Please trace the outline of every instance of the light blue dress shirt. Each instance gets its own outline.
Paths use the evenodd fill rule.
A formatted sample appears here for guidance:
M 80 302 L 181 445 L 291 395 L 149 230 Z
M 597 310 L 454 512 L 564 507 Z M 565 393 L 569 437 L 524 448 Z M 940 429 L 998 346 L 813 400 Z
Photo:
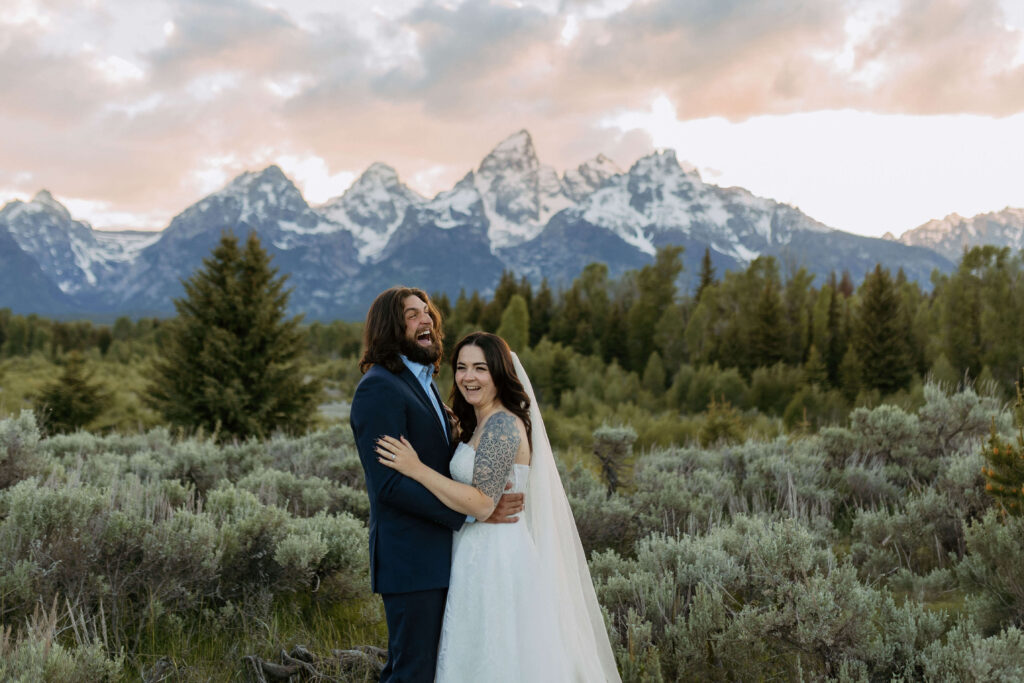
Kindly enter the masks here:
M 433 381 L 433 366 L 424 365 L 412 361 L 404 355 L 400 355 L 403 362 L 421 384 L 436 412 L 447 439 L 446 417 L 444 410 L 441 406 L 437 397 L 437 393 Z

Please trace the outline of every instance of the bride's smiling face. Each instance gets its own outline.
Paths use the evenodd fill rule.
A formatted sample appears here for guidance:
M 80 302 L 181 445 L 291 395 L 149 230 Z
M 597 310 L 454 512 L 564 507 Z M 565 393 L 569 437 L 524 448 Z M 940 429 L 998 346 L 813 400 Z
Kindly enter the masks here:
M 460 349 L 455 368 L 455 382 L 465 401 L 475 408 L 489 405 L 496 397 L 496 388 L 486 362 L 483 350 L 479 346 L 467 345 Z

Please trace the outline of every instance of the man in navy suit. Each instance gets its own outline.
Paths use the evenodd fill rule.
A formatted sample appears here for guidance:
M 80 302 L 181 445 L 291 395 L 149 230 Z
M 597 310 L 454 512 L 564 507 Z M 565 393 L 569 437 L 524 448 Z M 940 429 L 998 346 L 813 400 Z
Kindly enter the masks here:
M 450 478 L 449 464 L 453 448 L 452 426 L 433 380 L 440 363 L 443 336 L 440 314 L 425 292 L 416 288 L 394 287 L 379 294 L 368 311 L 364 333 L 364 352 L 359 367 L 364 374 L 355 392 L 349 417 L 365 475 L 370 504 L 369 541 L 372 590 L 382 595 L 388 628 L 388 660 L 379 680 L 388 682 L 433 681 L 451 564 L 452 532 L 468 522 L 465 516 L 446 507 L 421 484 L 377 462 L 376 440 L 385 435 L 404 436 L 412 443 L 422 462 Z M 523 494 L 506 494 L 488 521 L 508 521 L 522 509 Z

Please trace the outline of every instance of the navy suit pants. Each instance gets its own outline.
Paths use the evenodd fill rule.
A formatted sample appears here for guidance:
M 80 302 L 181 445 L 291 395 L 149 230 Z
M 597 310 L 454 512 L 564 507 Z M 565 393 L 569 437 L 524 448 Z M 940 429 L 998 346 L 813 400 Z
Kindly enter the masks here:
M 435 673 L 439 643 L 447 593 L 447 588 L 412 592 L 382 594 L 388 629 L 388 659 L 380 678 L 381 683 L 432 683 Z

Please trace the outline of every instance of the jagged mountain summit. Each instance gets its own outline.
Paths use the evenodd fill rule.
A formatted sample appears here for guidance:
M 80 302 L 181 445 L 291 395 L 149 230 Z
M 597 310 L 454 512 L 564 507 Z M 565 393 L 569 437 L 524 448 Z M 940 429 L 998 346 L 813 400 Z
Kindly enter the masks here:
M 172 300 L 182 294 L 181 281 L 191 275 L 228 229 L 240 237 L 255 231 L 292 287 L 291 309 L 317 319 L 360 319 L 377 291 L 400 282 L 455 296 L 463 289 L 490 293 L 505 268 L 539 283 L 544 277 L 554 286 L 568 285 L 589 262 L 604 261 L 613 277 L 651 262 L 657 248 L 672 244 L 685 246 L 683 285 L 696 276 L 706 246 L 719 271 L 743 267 L 759 255 L 776 256 L 786 270 L 804 267 L 816 274 L 847 270 L 858 280 L 878 261 L 926 284 L 933 269 L 951 270 L 952 260 L 929 249 L 844 233 L 818 223 L 795 208 L 736 188 L 723 188 L 704 182 L 697 171 L 680 165 L 673 150 L 649 154 L 624 172 L 603 154 L 561 174 L 540 161 L 529 133 L 521 130 L 500 143 L 452 188 L 427 199 L 404 185 L 394 169 L 382 163 L 372 164 L 344 193 L 319 206 L 310 206 L 292 181 L 276 166 L 243 174 L 178 214 L 164 231 L 147 235 L 95 231 L 44 191 L 29 202 L 11 201 L 0 212 L 0 307 L 46 314 L 173 314 Z
M 958 261 L 964 250 L 977 246 L 990 245 L 1010 248 L 1015 251 L 1024 248 L 1024 208 L 1006 208 L 1001 211 L 982 214 L 966 218 L 955 213 L 940 219 L 930 221 L 916 228 L 904 232 L 897 240 L 904 244 L 930 248 L 952 261 Z M 896 239 L 889 233 L 888 239 Z

